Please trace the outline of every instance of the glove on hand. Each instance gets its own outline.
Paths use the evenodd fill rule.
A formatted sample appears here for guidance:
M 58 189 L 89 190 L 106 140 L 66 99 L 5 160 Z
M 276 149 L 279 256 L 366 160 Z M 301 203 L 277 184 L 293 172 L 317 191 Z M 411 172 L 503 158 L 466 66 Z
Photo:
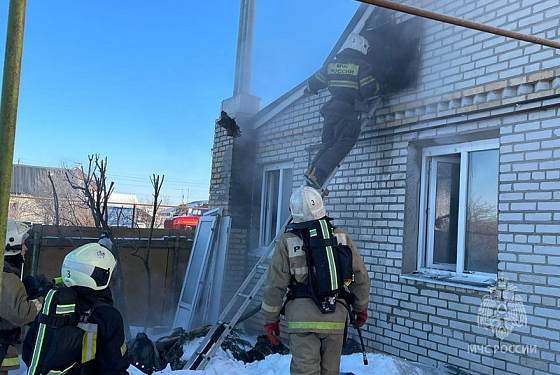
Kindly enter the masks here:
M 354 312 L 355 318 L 355 326 L 358 328 L 362 327 L 366 322 L 367 320 L 367 309 L 361 312 Z
M 32 299 L 31 301 L 35 306 L 37 309 L 38 313 L 41 312 L 43 306 L 43 302 L 40 299 L 43 299 L 43 297 L 39 297 L 41 298 L 39 299 Z
M 28 295 L 28 300 L 34 299 L 40 296 L 45 296 L 49 289 L 49 284 L 47 280 L 45 275 L 39 275 L 37 276 L 28 276 L 23 279 L 23 283 L 25 287 L 26 291 Z
M 275 337 L 280 335 L 280 330 L 279 323 L 277 322 L 275 323 L 266 323 L 264 324 L 264 328 L 267 338 L 270 340 L 272 344 L 276 345 L 280 345 L 280 341 Z

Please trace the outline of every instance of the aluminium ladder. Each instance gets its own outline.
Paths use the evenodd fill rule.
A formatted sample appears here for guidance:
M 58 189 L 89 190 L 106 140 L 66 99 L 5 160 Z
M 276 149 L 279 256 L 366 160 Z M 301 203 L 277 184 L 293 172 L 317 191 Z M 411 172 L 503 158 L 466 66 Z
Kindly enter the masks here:
M 268 268 L 265 264 L 276 243 L 281 236 L 291 219 L 288 219 L 281 228 L 251 271 L 247 277 L 219 317 L 218 322 L 214 324 L 185 365 L 183 369 L 194 370 L 203 370 L 209 362 L 230 332 L 240 320 L 243 321 L 258 311 L 260 308 L 255 309 L 250 313 L 243 315 L 243 314 L 264 283 Z M 366 117 L 362 121 L 362 128 L 366 125 L 382 102 L 382 97 L 377 97 L 371 107 Z M 340 163 L 330 174 L 323 184 L 320 190 L 322 196 L 328 195 L 328 185 L 337 172 L 340 166 Z M 231 315 L 235 306 L 242 303 L 232 316 Z M 259 276 L 259 271 L 263 272 Z M 251 287 L 251 283 L 255 284 Z

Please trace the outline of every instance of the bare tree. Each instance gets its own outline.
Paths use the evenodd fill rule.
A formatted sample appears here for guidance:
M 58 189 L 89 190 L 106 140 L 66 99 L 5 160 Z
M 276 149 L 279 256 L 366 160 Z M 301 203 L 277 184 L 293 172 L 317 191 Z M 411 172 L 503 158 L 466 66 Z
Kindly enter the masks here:
M 154 229 L 164 228 L 164 222 L 168 217 L 162 215 L 162 210 L 158 210 L 154 223 Z M 171 206 L 171 197 L 163 195 L 165 196 L 159 196 L 159 207 L 166 206 Z M 153 193 L 152 195 L 146 196 L 139 198 L 142 204 L 149 204 L 151 208 L 154 204 Z M 151 221 L 152 219 L 152 215 L 146 214 L 147 218 Z M 149 224 L 145 227 L 149 228 Z
M 26 197 L 11 196 L 10 198 L 8 214 L 8 219 L 10 220 L 29 221 L 33 221 L 35 208 L 34 206 L 34 202 Z
M 99 235 L 106 233 L 109 238 L 113 238 L 110 226 L 108 224 L 108 205 L 109 199 L 114 189 L 114 182 L 107 183 L 107 158 L 102 159 L 99 154 L 88 156 L 89 164 L 88 162 L 87 174 L 82 165 L 81 169 L 81 175 L 73 180 L 67 172 L 66 178 L 72 189 L 81 192 L 81 201 L 89 208 Z M 116 259 L 117 263 L 111 282 L 114 291 L 116 307 L 121 313 L 123 317 L 126 337 L 130 338 L 131 334 L 126 311 L 124 284 L 121 259 L 120 260 L 118 241 L 115 242 L 110 250 Z
M 153 174 L 150 178 L 154 191 L 153 196 L 153 202 L 151 219 L 148 240 L 146 249 L 146 253 L 142 256 L 137 254 L 140 249 L 138 245 L 132 255 L 142 260 L 146 272 L 147 286 L 147 304 L 148 308 L 146 311 L 148 318 L 150 315 L 150 310 L 152 294 L 152 278 L 151 269 L 149 261 L 154 228 L 156 220 L 157 213 L 162 202 L 160 198 L 160 194 L 164 179 L 164 175 L 161 176 Z
M 101 159 L 99 154 L 87 156 L 89 161 L 88 165 L 87 174 L 81 166 L 81 175 L 77 182 L 72 180 L 67 172 L 66 174 L 67 180 L 72 188 L 81 192 L 81 198 L 90 210 L 96 227 L 100 233 L 107 232 L 110 236 L 111 230 L 108 224 L 108 204 L 110 196 L 114 189 L 114 182 L 110 182 L 109 186 L 107 186 L 107 158 Z
M 71 188 L 67 182 L 65 176 L 68 172 L 76 182 L 80 175 L 78 168 L 73 171 L 66 169 L 53 169 L 51 170 L 45 170 L 44 174 L 40 174 L 33 183 L 32 190 L 25 194 L 14 195 L 10 197 L 10 214 L 14 219 L 50 225 L 93 226 L 93 221 L 89 209 L 82 202 L 79 192 Z
M 58 227 L 60 223 L 60 209 L 57 191 L 50 171 L 48 173 L 48 178 L 51 184 L 53 197 L 54 219 L 54 225 Z

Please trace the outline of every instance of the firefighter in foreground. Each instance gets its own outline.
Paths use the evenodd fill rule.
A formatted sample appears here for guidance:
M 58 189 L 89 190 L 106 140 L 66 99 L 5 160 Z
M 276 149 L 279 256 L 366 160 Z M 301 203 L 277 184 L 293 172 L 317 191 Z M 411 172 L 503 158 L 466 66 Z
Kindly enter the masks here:
M 360 113 L 369 111 L 364 101 L 380 92 L 380 86 L 378 82 L 372 75 L 372 67 L 365 59 L 369 49 L 369 43 L 366 38 L 353 32 L 348 38 L 341 51 L 334 59 L 326 64 L 308 80 L 308 86 L 304 92 L 316 95 L 319 90 L 327 88 L 333 97 L 321 109 L 321 114 L 324 118 L 322 134 L 322 147 L 316 155 L 305 175 L 306 179 L 310 185 L 318 189 L 322 186 L 328 176 L 353 148 L 361 132 Z
M 52 373 L 58 373 L 71 375 L 78 374 L 83 375 L 90 374 L 117 375 L 128 374 L 127 370 L 129 366 L 122 317 L 118 310 L 114 307 L 109 286 L 112 273 L 116 265 L 116 261 L 109 249 L 96 243 L 90 243 L 75 249 L 66 256 L 62 264 L 61 273 L 64 286 L 50 290 L 46 296 L 43 308 L 33 323 L 25 339 L 23 350 L 23 359 L 29 367 L 28 374 L 33 375 Z
M 18 351 L 15 345 L 20 342 L 21 331 L 20 327 L 33 321 L 41 307 L 40 299 L 29 299 L 24 285 L 20 279 L 20 273 L 24 260 L 24 256 L 27 249 L 24 242 L 28 236 L 29 226 L 20 222 L 8 221 L 7 226 L 2 287 L 2 291 L 0 307 L 0 375 L 6 374 L 11 370 L 19 369 Z
M 286 294 L 285 315 L 287 321 L 292 360 L 290 367 L 291 374 L 313 374 L 330 375 L 339 374 L 340 360 L 343 343 L 347 312 L 345 305 L 351 304 L 357 327 L 363 326 L 367 319 L 370 280 L 359 252 L 347 233 L 342 229 L 333 227 L 326 213 L 321 196 L 318 191 L 307 186 L 296 189 L 290 199 L 290 207 L 293 223 L 287 227 L 287 232 L 278 240 L 268 271 L 261 311 L 264 317 L 264 329 L 271 342 L 278 345 L 279 325 L 279 317 L 283 308 L 283 298 Z

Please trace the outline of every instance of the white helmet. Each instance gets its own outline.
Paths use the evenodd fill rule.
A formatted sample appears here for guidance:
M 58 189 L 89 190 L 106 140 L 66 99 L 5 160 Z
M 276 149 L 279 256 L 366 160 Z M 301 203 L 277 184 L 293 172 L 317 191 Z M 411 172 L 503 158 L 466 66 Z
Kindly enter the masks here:
M 290 210 L 294 222 L 298 223 L 320 219 L 326 216 L 326 212 L 321 195 L 316 189 L 308 186 L 301 186 L 293 192 L 290 198 Z
M 5 252 L 4 256 L 9 256 L 16 255 L 20 254 L 22 250 L 22 246 L 25 241 L 29 236 L 28 231 L 30 230 L 30 226 L 22 222 L 8 221 L 7 224 L 6 237 Z
M 364 37 L 356 33 L 351 33 L 344 44 L 342 48 L 342 50 L 349 48 L 352 49 L 356 50 L 360 52 L 366 56 L 370 48 L 368 40 Z
M 65 256 L 62 266 L 61 274 L 64 284 L 69 287 L 76 286 L 80 286 L 90 288 L 94 290 L 100 290 L 104 289 L 108 286 L 113 271 L 116 265 L 116 261 L 112 253 L 106 248 L 96 243 L 90 243 L 77 248 Z

